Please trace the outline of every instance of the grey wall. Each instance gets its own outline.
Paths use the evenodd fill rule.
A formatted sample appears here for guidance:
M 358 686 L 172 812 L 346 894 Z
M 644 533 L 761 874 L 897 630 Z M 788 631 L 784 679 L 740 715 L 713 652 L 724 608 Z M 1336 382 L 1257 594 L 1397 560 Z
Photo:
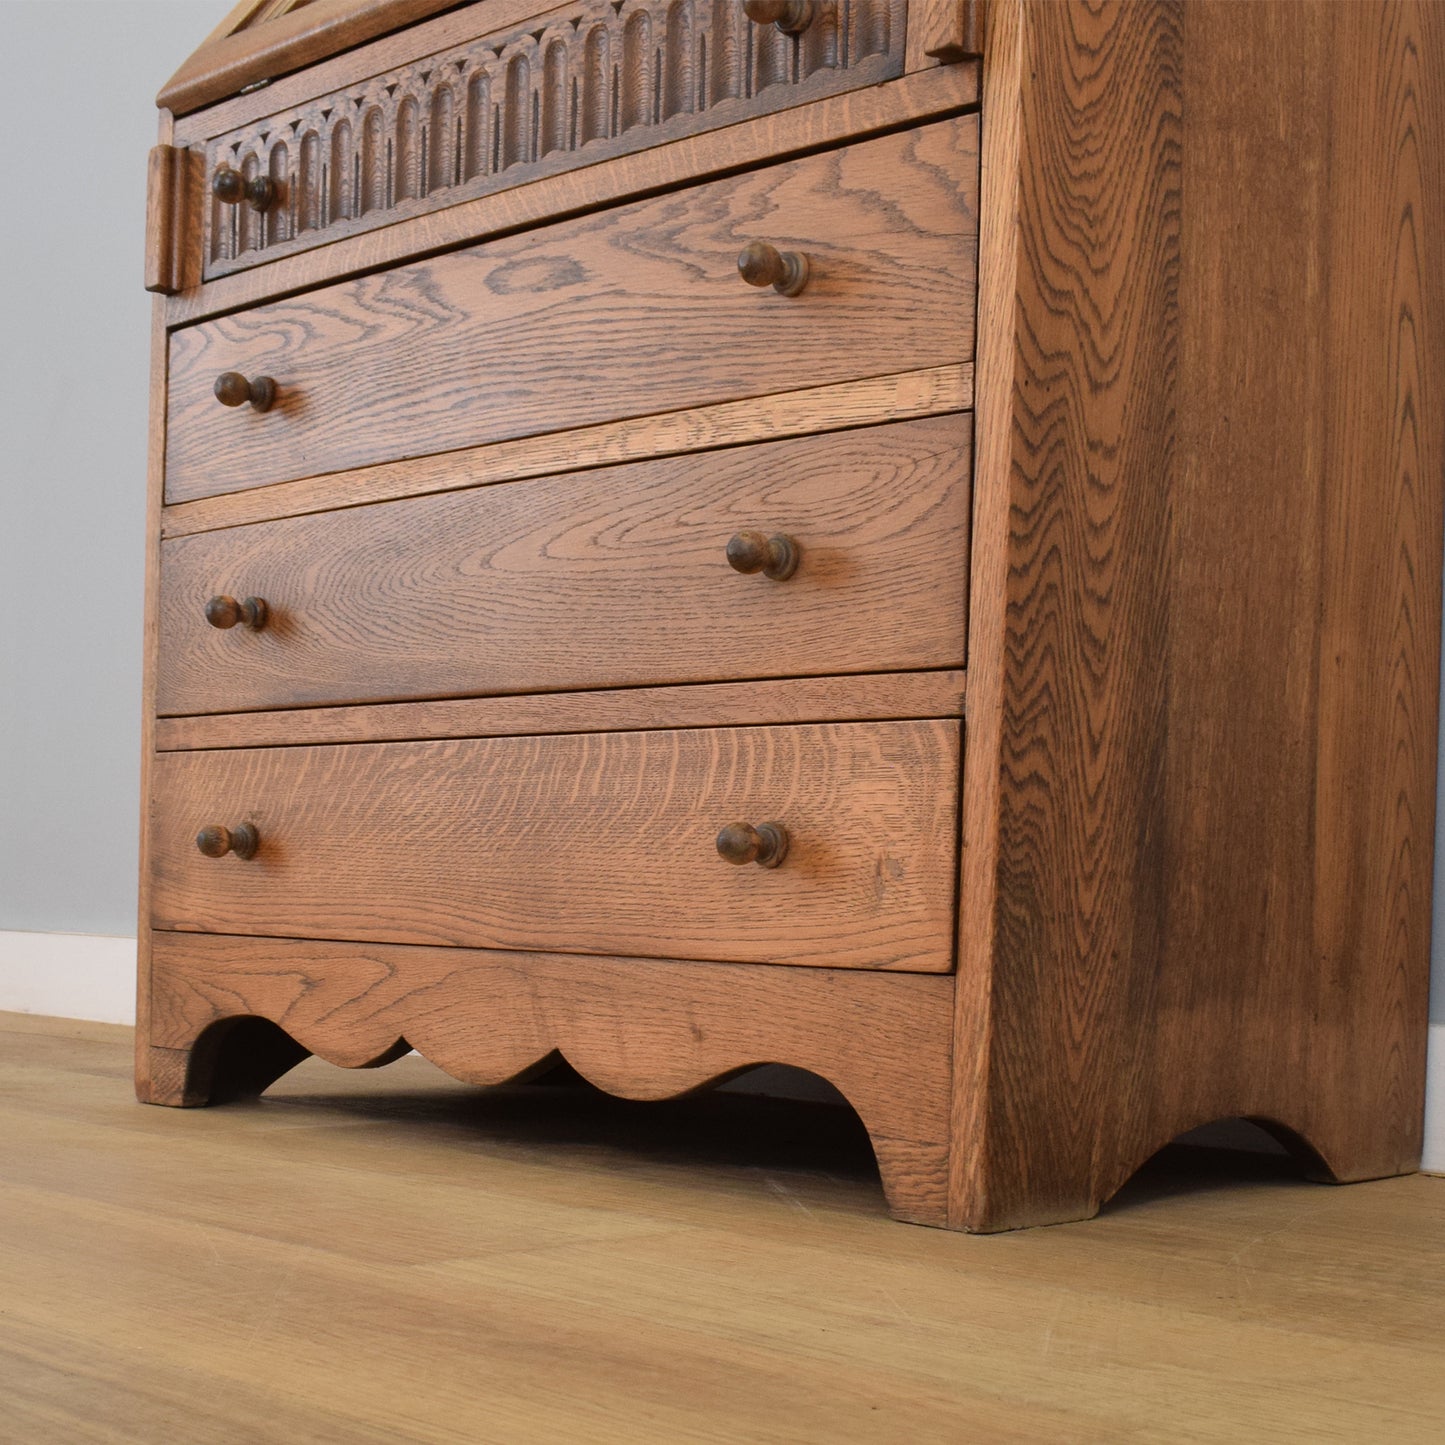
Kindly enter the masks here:
M 0 42 L 11 127 L 0 160 L 0 502 L 0 929 L 134 933 L 149 298 L 142 290 L 145 165 L 155 134 L 154 92 L 227 10 L 231 0 L 0 0 Z
M 155 137 L 154 92 L 230 7 L 230 0 L 0 0 L 0 44 L 16 127 L 0 155 L 0 194 L 8 198 L 0 238 L 0 702 L 0 928 L 131 934 L 134 922 L 149 297 L 141 291 L 145 156 Z M 1445 928 L 1436 928 L 1432 1017 L 1445 1023 Z M 1445 852 L 1437 847 L 1436 916 L 1445 915 Z

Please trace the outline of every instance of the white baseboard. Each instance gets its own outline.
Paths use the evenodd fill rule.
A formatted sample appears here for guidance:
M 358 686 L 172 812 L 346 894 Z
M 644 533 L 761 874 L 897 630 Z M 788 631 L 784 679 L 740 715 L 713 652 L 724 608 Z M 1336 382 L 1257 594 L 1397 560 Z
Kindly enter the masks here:
M 1437 1023 L 1430 1026 L 1427 1071 L 1425 1120 L 1425 1140 L 1421 1167 L 1426 1172 L 1445 1175 L 1445 1023 Z
M 97 1022 L 135 1024 L 136 939 L 132 937 L 0 930 L 0 1011 L 38 1014 Z

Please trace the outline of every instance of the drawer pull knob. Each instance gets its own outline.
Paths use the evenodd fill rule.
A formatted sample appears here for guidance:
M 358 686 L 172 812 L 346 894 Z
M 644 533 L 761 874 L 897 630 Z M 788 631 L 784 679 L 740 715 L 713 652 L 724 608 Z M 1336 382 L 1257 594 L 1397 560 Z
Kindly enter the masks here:
M 230 167 L 222 166 L 214 174 L 211 187 L 213 195 L 222 203 L 228 205 L 238 205 L 244 200 L 256 211 L 266 211 L 276 202 L 278 191 L 276 184 L 269 176 L 258 176 L 248 181 L 241 173 Z
M 239 372 L 230 371 L 219 374 L 214 385 L 214 395 L 224 406 L 238 407 L 248 403 L 258 412 L 265 412 L 273 405 L 276 395 L 276 387 L 273 378 L 262 376 L 250 380 Z
M 780 295 L 797 296 L 808 283 L 810 272 L 808 258 L 803 253 L 779 250 L 767 242 L 754 240 L 743 249 L 738 258 L 738 269 L 742 279 L 749 284 L 760 288 L 770 286 Z
M 775 868 L 783 861 L 788 852 L 789 836 L 784 825 L 778 822 L 768 822 L 757 827 L 744 823 L 734 823 L 723 828 L 717 835 L 716 844 L 718 853 L 728 862 L 738 865 L 754 862 L 765 868 Z
M 796 570 L 800 559 L 800 548 L 793 538 L 785 534 L 778 534 L 768 537 L 759 531 L 747 530 L 735 534 L 729 541 L 726 548 L 726 557 L 729 564 L 735 571 L 745 574 L 761 573 L 772 580 L 783 581 L 791 577 Z
M 782 33 L 795 34 L 806 29 L 812 22 L 815 12 L 814 0 L 744 0 L 744 12 L 750 20 L 759 25 L 774 24 Z
M 259 847 L 260 841 L 257 829 L 249 823 L 242 823 L 232 830 L 220 825 L 212 825 L 202 828 L 196 836 L 196 844 L 200 852 L 209 858 L 220 858 L 231 852 L 244 861 L 254 857 Z
M 242 624 L 255 632 L 265 627 L 269 614 L 268 605 L 264 599 L 257 597 L 248 597 L 240 601 L 223 594 L 209 598 L 204 610 L 206 620 L 212 627 L 223 630 Z

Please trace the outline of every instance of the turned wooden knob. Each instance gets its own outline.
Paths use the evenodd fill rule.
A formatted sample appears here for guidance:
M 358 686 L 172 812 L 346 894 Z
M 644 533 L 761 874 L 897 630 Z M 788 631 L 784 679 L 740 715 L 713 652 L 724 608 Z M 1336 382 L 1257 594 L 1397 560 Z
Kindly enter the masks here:
M 813 20 L 815 12 L 814 0 L 744 0 L 744 12 L 750 20 L 759 25 L 774 24 L 781 31 L 788 34 L 796 34 L 806 29 Z
M 765 241 L 756 240 L 749 243 L 738 256 L 738 273 L 749 284 L 760 288 L 770 286 L 781 295 L 795 296 L 803 290 L 809 279 L 810 269 L 807 257 L 799 252 L 781 251 Z
M 727 544 L 726 557 L 729 564 L 735 571 L 745 574 L 761 573 L 772 580 L 787 580 L 796 571 L 800 558 L 800 548 L 793 538 L 785 534 L 775 534 L 769 537 L 758 531 L 748 530 L 734 535 Z
M 261 630 L 268 620 L 269 610 L 265 599 L 252 596 L 239 601 L 223 594 L 211 597 L 204 607 L 205 620 L 213 627 L 224 630 L 242 624 L 252 630 Z
M 210 825 L 201 829 L 196 836 L 196 846 L 205 856 L 213 858 L 223 857 L 229 852 L 244 860 L 249 860 L 257 853 L 260 841 L 256 828 L 248 823 L 242 823 L 232 830 L 220 825 Z
M 727 861 L 739 866 L 753 861 L 765 868 L 776 868 L 784 859 L 788 851 L 789 837 L 785 826 L 778 822 L 768 822 L 755 827 L 745 823 L 729 824 L 718 833 L 716 841 L 717 852 Z
M 237 205 L 244 201 L 258 211 L 264 211 L 272 206 L 277 198 L 277 186 L 269 176 L 258 176 L 249 181 L 239 172 L 223 165 L 215 173 L 212 179 L 212 194 L 225 205 Z
M 258 412 L 268 411 L 274 402 L 276 393 L 275 380 L 265 376 L 249 379 L 239 372 L 230 371 L 219 374 L 214 385 L 214 395 L 224 406 L 238 407 L 248 403 Z

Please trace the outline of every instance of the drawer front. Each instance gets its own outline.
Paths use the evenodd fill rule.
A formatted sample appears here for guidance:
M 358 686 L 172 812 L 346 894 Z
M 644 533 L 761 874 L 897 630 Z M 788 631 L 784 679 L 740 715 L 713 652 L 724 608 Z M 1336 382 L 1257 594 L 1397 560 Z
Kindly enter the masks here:
M 957 415 L 430 496 L 200 534 L 163 543 L 156 709 L 165 714 L 223 712 L 295 705 L 963 666 L 971 418 Z M 726 553 L 747 532 L 792 539 L 798 564 L 786 580 L 733 570 Z M 267 603 L 265 626 L 219 629 L 206 620 L 207 601 L 217 594 Z
M 972 357 L 977 209 L 977 117 L 968 115 L 499 240 L 178 330 L 170 342 L 166 496 L 172 502 L 507 438 L 956 362 Z M 800 295 L 786 296 L 741 280 L 738 252 L 754 239 L 809 257 L 810 279 Z M 214 388 L 222 373 L 275 381 L 275 400 L 268 410 L 218 404 Z
M 214 277 L 550 175 L 898 76 L 904 65 L 904 0 L 815 0 L 807 27 L 797 35 L 748 20 L 741 0 L 577 0 L 520 24 L 488 33 L 213 137 L 205 145 L 208 203 L 205 274 Z M 246 185 L 269 179 L 273 191 L 248 199 L 233 175 Z M 480 8 L 479 29 L 492 6 Z
M 951 720 L 647 732 L 162 754 L 155 759 L 152 833 L 154 925 L 174 930 L 938 972 L 952 962 L 960 724 Z M 779 867 L 724 861 L 715 840 L 725 825 L 775 822 L 788 832 L 788 850 Z M 244 822 L 260 835 L 254 857 L 202 855 L 197 830 L 218 825 L 238 835 Z

